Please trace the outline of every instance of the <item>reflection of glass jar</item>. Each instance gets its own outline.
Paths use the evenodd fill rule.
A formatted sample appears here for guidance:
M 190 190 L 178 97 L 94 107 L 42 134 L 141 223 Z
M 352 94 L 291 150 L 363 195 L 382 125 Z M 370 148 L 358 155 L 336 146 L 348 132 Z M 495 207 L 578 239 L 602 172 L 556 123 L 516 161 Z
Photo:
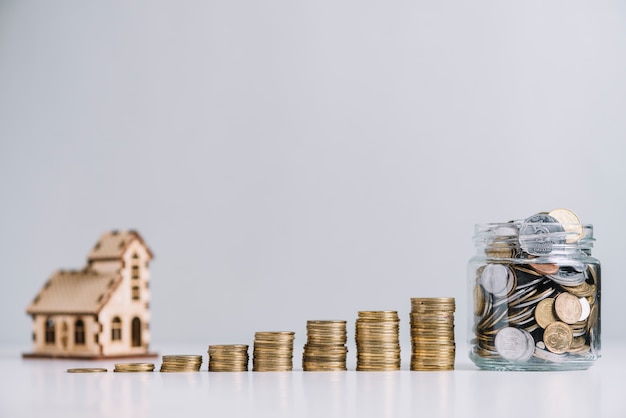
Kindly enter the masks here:
M 468 263 L 469 292 L 473 301 L 470 305 L 470 358 L 479 368 L 495 370 L 569 370 L 586 369 L 600 357 L 600 262 L 590 255 L 594 240 L 592 225 L 558 222 L 556 217 L 542 213 L 520 221 L 476 225 L 474 240 L 478 252 Z

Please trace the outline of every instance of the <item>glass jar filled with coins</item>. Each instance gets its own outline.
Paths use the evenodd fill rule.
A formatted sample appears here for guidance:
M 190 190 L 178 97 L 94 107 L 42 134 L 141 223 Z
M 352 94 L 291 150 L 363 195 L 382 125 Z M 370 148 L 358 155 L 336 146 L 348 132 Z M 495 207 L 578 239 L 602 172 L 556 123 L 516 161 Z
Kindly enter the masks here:
M 477 253 L 468 263 L 468 272 L 470 299 L 470 358 L 479 368 L 493 370 L 573 370 L 588 369 L 600 356 L 600 287 L 601 277 L 600 262 L 591 255 L 594 239 L 592 226 L 583 224 L 572 210 L 559 208 L 548 212 L 541 212 L 522 220 L 476 225 L 474 239 Z

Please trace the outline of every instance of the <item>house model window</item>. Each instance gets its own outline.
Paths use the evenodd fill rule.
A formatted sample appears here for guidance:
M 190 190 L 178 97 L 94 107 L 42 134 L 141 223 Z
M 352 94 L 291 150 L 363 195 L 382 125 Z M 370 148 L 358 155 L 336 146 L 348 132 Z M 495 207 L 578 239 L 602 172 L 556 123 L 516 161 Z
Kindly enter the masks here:
M 74 325 L 74 331 L 75 335 L 74 344 L 77 345 L 84 345 L 85 343 L 85 330 L 84 323 L 82 319 L 77 319 Z
M 33 318 L 33 351 L 23 357 L 68 357 L 95 358 L 153 356 L 149 351 L 150 334 L 149 329 L 150 314 L 149 309 L 150 294 L 149 289 L 149 263 L 154 256 L 138 233 L 131 231 L 110 231 L 103 234 L 88 255 L 86 266 L 79 270 L 59 270 L 50 277 L 28 307 L 26 312 Z
M 49 318 L 47 318 L 45 322 L 45 343 L 48 344 L 53 344 L 56 342 L 55 331 L 55 324 L 53 319 Z
M 122 332 L 122 328 L 121 319 L 118 317 L 114 317 L 111 324 L 111 340 L 114 341 L 119 341 L 121 340 Z

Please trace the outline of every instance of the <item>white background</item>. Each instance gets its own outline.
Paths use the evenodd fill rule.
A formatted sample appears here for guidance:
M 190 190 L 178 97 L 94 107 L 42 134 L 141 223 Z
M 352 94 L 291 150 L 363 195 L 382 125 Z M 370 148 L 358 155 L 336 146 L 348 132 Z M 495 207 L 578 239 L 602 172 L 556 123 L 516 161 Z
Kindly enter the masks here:
M 407 344 L 410 297 L 447 296 L 457 298 L 457 339 L 467 338 L 466 262 L 473 254 L 473 224 L 506 221 L 563 206 L 575 210 L 584 222 L 594 224 L 597 241 L 594 253 L 603 263 L 603 341 L 626 338 L 623 315 L 626 162 L 626 6 L 620 1 L 239 1 L 55 1 L 1 0 L 0 7 L 0 249 L 2 288 L 0 295 L 0 341 L 30 349 L 31 321 L 24 310 L 50 275 L 58 268 L 82 268 L 89 251 L 104 230 L 136 228 L 157 256 L 151 266 L 153 348 L 166 341 L 196 341 L 202 349 L 210 343 L 251 343 L 255 331 L 293 330 L 301 348 L 308 319 L 346 319 L 352 326 L 358 310 L 395 309 L 402 315 L 402 344 Z

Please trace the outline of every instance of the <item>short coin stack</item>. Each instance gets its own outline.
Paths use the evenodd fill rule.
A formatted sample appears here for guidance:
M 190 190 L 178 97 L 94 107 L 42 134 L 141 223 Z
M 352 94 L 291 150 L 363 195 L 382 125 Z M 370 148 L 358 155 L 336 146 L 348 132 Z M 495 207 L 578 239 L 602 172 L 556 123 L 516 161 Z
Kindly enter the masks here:
M 162 358 L 163 361 L 160 370 L 162 372 L 184 372 L 199 371 L 202 363 L 202 355 L 164 355 Z
M 347 339 L 346 320 L 309 320 L 307 323 L 307 342 L 304 346 L 302 366 L 304 371 L 340 371 L 347 370 L 346 363 L 346 356 L 348 350 L 346 346 Z
M 440 370 L 454 370 L 455 354 L 454 324 L 455 298 L 411 298 L 410 324 L 411 330 L 411 344 L 412 348 L 410 369 L 415 371 Z
M 359 311 L 356 323 L 356 331 L 355 335 L 357 351 L 357 371 L 379 371 L 400 370 L 401 364 L 399 337 L 399 319 L 397 311 Z
M 248 362 L 249 358 L 248 353 L 248 345 L 236 344 L 229 345 L 210 345 L 208 348 L 209 361 L 208 366 L 208 371 L 213 372 L 242 372 L 248 370 Z
M 253 355 L 253 371 L 291 371 L 293 367 L 293 350 L 294 332 L 286 331 L 281 332 L 255 332 Z
M 118 363 L 114 365 L 114 372 L 153 372 L 156 366 L 152 363 Z
M 107 368 L 71 368 L 66 370 L 69 373 L 96 373 L 107 372 Z

